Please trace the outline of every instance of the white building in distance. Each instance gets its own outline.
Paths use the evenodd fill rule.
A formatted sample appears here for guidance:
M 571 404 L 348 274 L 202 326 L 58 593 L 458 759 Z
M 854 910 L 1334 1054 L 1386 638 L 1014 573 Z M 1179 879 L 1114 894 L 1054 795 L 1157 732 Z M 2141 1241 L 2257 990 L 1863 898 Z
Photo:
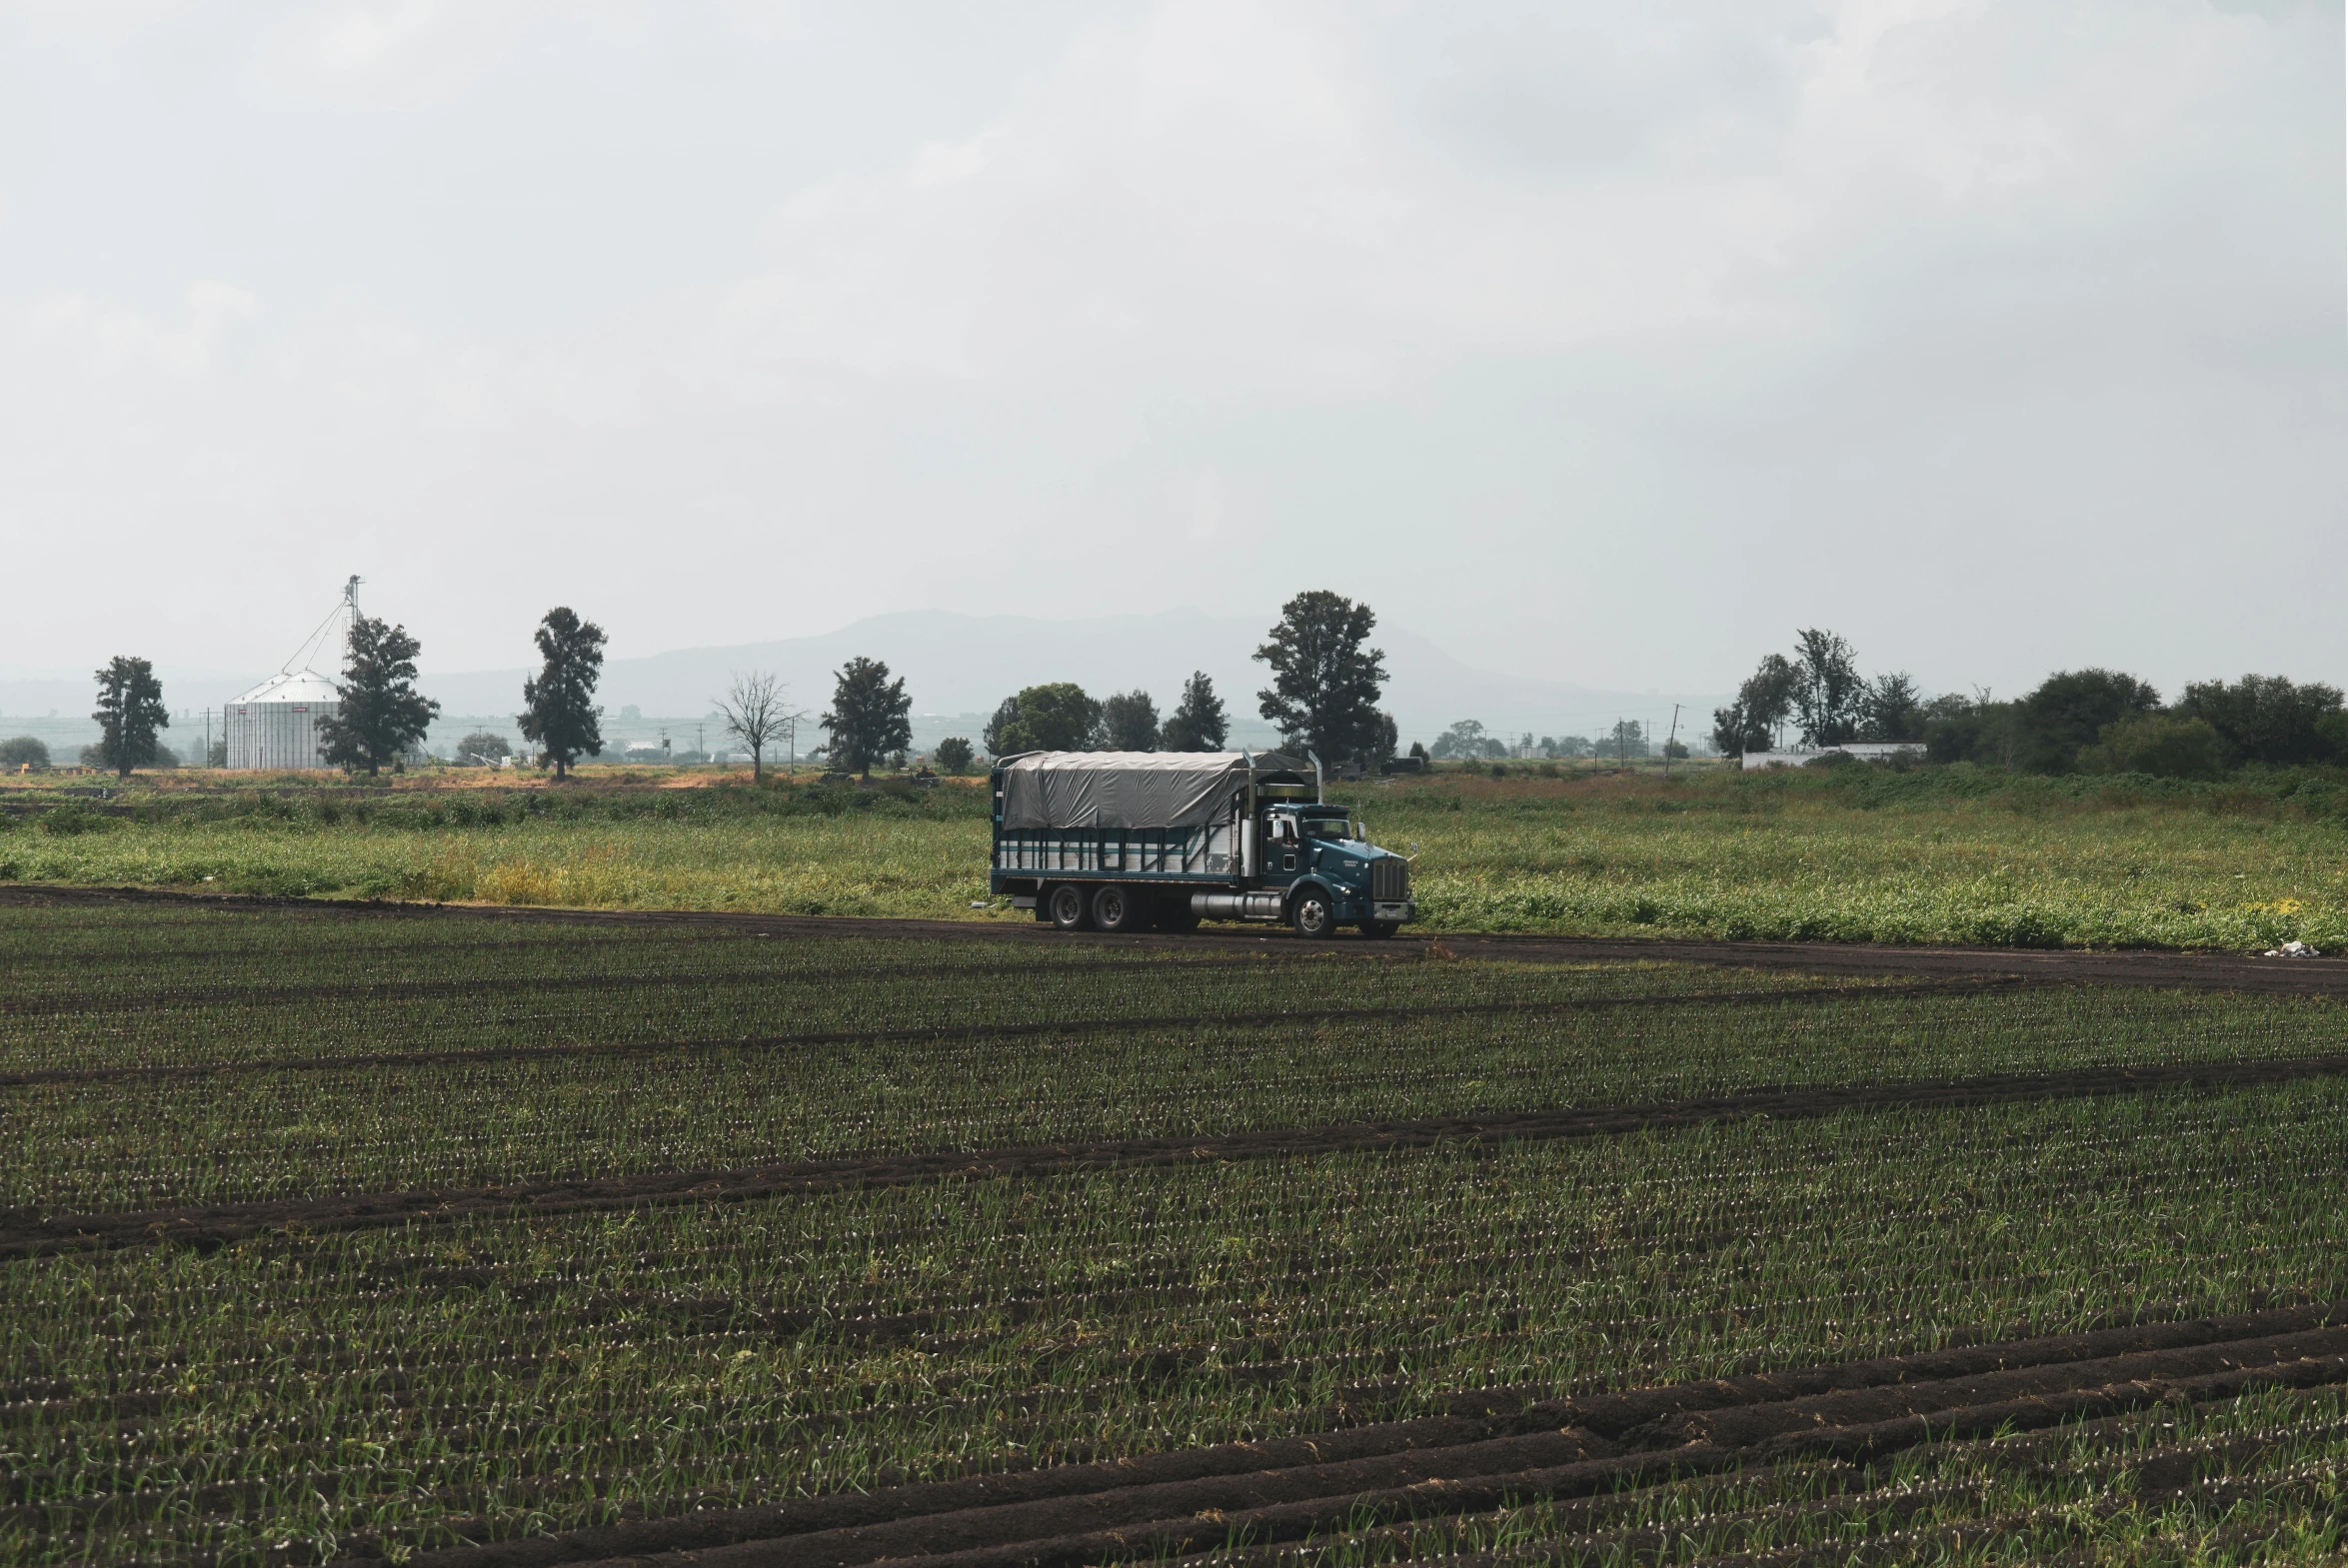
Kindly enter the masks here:
M 1848 743 L 1841 746 L 1766 752 L 1749 752 L 1743 755 L 1741 766 L 1746 770 L 1803 766 L 1826 756 L 1838 754 L 1863 762 L 1880 762 L 1903 756 L 1921 759 L 1926 749 L 1923 742 L 1890 742 L 1886 743 Z

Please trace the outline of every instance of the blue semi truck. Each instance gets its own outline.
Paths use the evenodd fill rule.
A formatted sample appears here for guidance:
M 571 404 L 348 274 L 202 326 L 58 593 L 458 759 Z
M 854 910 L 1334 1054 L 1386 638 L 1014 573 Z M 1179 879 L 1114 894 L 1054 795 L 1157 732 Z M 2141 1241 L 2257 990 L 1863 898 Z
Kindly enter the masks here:
M 1384 937 L 1415 917 L 1406 858 L 1372 844 L 1345 807 L 1326 803 L 1315 759 L 1243 752 L 1202 754 L 1031 753 L 1000 759 L 992 770 L 993 829 L 992 890 L 1064 930 L 1190 930 L 1205 918 L 1286 922 L 1305 936 L 1320 937 L 1349 924 L 1369 937 Z

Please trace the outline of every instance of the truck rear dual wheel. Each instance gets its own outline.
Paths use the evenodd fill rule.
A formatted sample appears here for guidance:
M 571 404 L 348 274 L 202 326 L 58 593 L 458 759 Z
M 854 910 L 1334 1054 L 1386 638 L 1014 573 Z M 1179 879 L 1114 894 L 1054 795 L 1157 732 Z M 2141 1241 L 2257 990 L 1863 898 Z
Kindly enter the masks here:
M 1042 909 L 1056 928 L 1065 931 L 1092 929 L 1113 933 L 1142 931 L 1155 925 L 1162 929 L 1180 931 L 1194 929 L 1199 918 L 1189 911 L 1186 896 L 1161 902 L 1151 890 L 1108 882 L 1092 887 L 1064 883 L 1052 887 L 1043 894 Z
M 1089 921 L 1088 901 L 1083 888 L 1072 884 L 1061 884 L 1052 888 L 1047 895 L 1047 908 L 1052 922 L 1056 928 L 1065 931 L 1073 931 L 1085 928 Z
M 1150 905 L 1147 895 L 1137 889 L 1113 883 L 1100 885 L 1094 892 L 1091 901 L 1092 924 L 1104 932 L 1123 933 L 1145 929 L 1150 922 Z

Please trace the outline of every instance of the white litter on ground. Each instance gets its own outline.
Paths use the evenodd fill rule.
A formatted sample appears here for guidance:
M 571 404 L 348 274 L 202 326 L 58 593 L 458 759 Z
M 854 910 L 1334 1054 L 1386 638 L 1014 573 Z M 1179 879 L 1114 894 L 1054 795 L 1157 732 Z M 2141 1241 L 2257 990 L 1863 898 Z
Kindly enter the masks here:
M 2320 951 L 2299 940 L 2291 940 L 2277 948 L 2265 950 L 2264 956 L 2275 957 L 2321 957 Z

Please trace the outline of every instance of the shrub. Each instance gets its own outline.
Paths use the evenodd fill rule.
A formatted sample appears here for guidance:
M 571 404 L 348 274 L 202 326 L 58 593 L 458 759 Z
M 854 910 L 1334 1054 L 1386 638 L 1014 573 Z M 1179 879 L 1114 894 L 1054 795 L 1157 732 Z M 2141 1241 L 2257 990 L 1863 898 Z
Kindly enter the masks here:
M 2016 713 L 2018 744 L 2011 765 L 2033 772 L 2058 775 L 2075 767 L 2078 752 L 2097 738 L 2103 728 L 2158 711 L 2159 693 L 2148 684 L 2121 672 L 2093 668 L 2072 672 L 2057 672 L 2019 703 Z
M 113 771 L 115 765 L 108 759 L 103 743 L 92 743 L 81 748 L 77 758 L 80 766 L 93 770 Z M 180 757 L 170 747 L 157 743 L 151 761 L 144 766 L 157 769 L 176 769 L 182 766 Z
M 68 836 L 101 830 L 110 825 L 107 817 L 73 801 L 68 801 L 43 813 L 36 821 L 44 832 L 57 836 Z
M 51 766 L 51 755 L 45 743 L 33 736 L 20 736 L 0 742 L 0 772 L 15 773 L 28 768 L 34 771 L 44 770 Z
M 2338 755 L 2344 727 L 2341 690 L 2321 683 L 2297 685 L 2285 678 L 2247 675 L 2239 683 L 2211 682 L 2188 685 L 2176 711 L 2182 716 L 2206 721 L 2218 738 L 2228 761 L 2261 763 L 2277 767 L 2327 761 Z
M 2224 743 L 2216 730 L 2203 719 L 2144 714 L 2102 726 L 2099 743 L 2083 750 L 2079 757 L 2080 772 L 2091 774 L 2140 774 L 2184 780 L 2216 780 L 2224 774 Z
M 937 766 L 951 775 L 961 775 L 969 769 L 973 761 L 974 751 L 972 744 L 967 738 L 951 737 L 940 742 L 935 753 Z

